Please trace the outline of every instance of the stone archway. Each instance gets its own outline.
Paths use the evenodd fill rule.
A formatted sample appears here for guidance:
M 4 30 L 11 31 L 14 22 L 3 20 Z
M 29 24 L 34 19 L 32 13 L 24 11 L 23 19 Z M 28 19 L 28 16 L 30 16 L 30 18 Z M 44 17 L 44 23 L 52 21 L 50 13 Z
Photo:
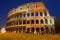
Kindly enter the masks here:
M 43 36 L 44 33 L 44 29 L 45 28 L 41 27 L 41 32 Z
M 39 32 L 39 28 L 36 28 L 36 32 Z
M 34 28 L 31 28 L 31 32 L 34 33 Z
M 46 33 L 49 33 L 49 29 L 50 28 L 46 27 Z
M 16 29 L 16 33 L 18 33 L 18 29 Z
M 36 24 L 39 24 L 39 20 L 36 20 Z
M 51 26 L 51 33 L 54 33 L 54 30 Z
M 22 29 L 23 28 L 19 28 L 19 33 L 21 33 Z
M 23 32 L 25 32 L 25 28 L 23 28 Z
M 8 30 L 12 33 L 12 29 Z
M 31 32 L 30 31 L 30 28 L 27 28 L 27 33 Z
M 31 20 L 31 24 L 34 24 L 34 20 Z

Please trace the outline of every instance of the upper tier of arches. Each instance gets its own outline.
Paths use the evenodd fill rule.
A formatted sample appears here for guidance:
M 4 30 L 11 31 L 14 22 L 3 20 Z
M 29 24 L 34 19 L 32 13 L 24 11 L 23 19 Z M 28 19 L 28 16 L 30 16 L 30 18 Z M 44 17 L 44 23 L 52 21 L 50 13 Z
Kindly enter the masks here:
M 19 6 L 16 8 L 11 9 L 8 13 L 8 17 L 10 17 L 10 16 L 15 14 L 19 12 L 40 12 L 38 11 L 43 12 L 48 12 L 48 10 L 45 6 L 43 2 L 33 2 L 29 3 L 23 4 Z

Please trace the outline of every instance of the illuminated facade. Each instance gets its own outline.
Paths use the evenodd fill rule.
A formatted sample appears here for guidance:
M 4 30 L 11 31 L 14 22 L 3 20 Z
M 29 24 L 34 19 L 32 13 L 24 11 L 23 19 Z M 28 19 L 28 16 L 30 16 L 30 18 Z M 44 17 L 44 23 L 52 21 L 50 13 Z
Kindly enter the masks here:
M 17 33 L 25 33 L 23 32 L 28 33 L 49 33 L 54 32 L 55 28 L 54 19 L 54 17 L 50 16 L 48 9 L 46 8 L 43 2 L 30 2 L 32 3 L 28 3 L 18 6 L 17 8 L 13 8 L 11 11 L 9 11 L 7 19 L 6 28 L 7 33 L 8 32 Z

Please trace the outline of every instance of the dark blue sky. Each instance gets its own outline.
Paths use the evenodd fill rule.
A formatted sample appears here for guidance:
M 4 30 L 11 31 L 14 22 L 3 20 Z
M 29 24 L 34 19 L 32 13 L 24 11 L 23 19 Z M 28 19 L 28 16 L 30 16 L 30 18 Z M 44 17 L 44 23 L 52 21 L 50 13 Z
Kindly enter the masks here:
M 6 22 L 7 15 L 9 10 L 16 7 L 21 4 L 23 4 L 29 2 L 36 2 L 40 1 L 44 2 L 47 8 L 48 8 L 51 15 L 56 17 L 59 18 L 60 18 L 60 0 L 0 0 L 0 27 L 1 27 L 5 26 Z

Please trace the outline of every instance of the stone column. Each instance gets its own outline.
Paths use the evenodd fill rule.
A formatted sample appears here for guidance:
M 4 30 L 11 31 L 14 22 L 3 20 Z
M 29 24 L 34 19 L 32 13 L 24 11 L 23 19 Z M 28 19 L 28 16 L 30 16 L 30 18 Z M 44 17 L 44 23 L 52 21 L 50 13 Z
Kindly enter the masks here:
M 16 33 L 19 33 L 19 29 L 16 29 Z
M 21 28 L 19 28 L 19 33 L 21 33 Z
M 49 27 L 49 33 L 51 33 L 51 27 Z
M 54 24 L 54 19 L 50 19 L 52 20 L 52 24 Z
M 31 27 L 30 29 L 30 34 L 31 32 Z
M 13 27 L 12 29 L 12 33 L 14 33 Z
M 18 20 L 18 24 L 19 26 L 19 22 Z
M 10 30 L 12 34 L 12 29 L 10 29 Z
M 16 29 L 14 30 L 15 32 L 16 34 Z
M 25 34 L 27 32 L 27 28 L 25 28 Z
M 45 19 L 43 19 L 44 25 L 45 23 Z
M 21 33 L 23 33 L 23 28 L 21 28 Z
M 48 19 L 48 24 L 50 24 L 50 19 Z
M 19 27 L 18 29 L 18 34 L 19 32 Z
M 53 33 L 55 33 L 55 28 L 56 27 L 52 26 L 53 30 Z
M 41 28 L 39 29 L 40 31 L 40 35 L 41 33 Z
M 54 27 L 54 34 L 55 32 L 55 25 Z
M 35 27 L 34 30 L 34 34 L 37 34 L 36 29 Z
M 46 28 L 44 26 L 44 35 L 46 32 Z

